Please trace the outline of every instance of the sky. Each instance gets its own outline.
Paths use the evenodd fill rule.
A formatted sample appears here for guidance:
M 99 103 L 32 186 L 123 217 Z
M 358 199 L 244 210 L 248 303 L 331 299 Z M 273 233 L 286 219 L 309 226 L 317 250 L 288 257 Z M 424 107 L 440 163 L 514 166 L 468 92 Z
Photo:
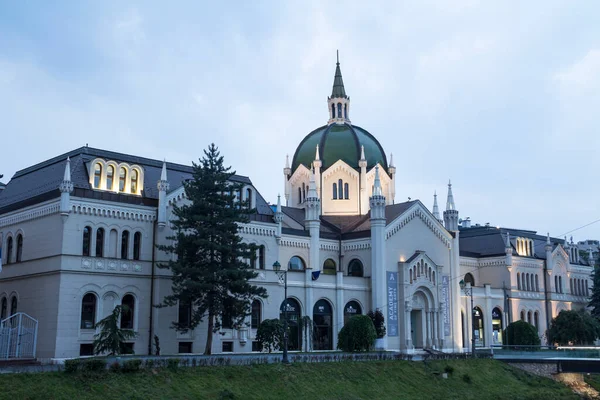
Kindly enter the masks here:
M 471 0 L 343 2 L 307 1 L 208 2 L 190 1 L 69 1 L 37 2 L 0 2 L 0 172 L 5 183 L 16 171 L 84 145 L 184 164 L 198 160 L 213 141 L 237 174 L 248 176 L 267 201 L 276 202 L 278 192 L 283 194 L 283 170 L 286 154 L 292 155 L 305 135 L 328 121 L 327 97 L 331 92 L 338 48 L 346 91 L 351 99 L 353 123 L 370 131 L 380 142 L 388 155 L 393 152 L 397 170 L 395 202 L 418 198 L 431 209 L 436 189 L 442 210 L 445 206 L 448 179 L 452 180 L 455 202 L 462 218 L 469 216 L 474 223 L 533 230 L 557 237 L 573 235 L 574 240 L 600 239 L 600 222 L 569 232 L 600 219 L 600 137 L 599 133 L 600 87 L 600 3 L 592 1 L 483 1 Z

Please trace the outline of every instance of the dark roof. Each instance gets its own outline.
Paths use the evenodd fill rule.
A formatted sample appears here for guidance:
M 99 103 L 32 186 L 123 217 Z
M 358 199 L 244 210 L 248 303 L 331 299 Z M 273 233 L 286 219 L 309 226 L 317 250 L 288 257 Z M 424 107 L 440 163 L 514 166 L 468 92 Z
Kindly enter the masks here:
M 67 157 L 71 159 L 71 179 L 76 190 L 80 189 L 93 191 L 89 181 L 87 163 L 97 158 L 139 165 L 144 171 L 144 185 L 142 197 L 146 199 L 158 199 L 157 183 L 160 178 L 163 161 L 114 152 L 85 146 L 74 150 L 26 168 L 16 172 L 4 190 L 0 191 L 0 214 L 21 207 L 26 203 L 31 203 L 32 199 L 43 197 L 47 199 L 52 193 L 54 198 L 60 195 L 57 189 L 62 181 Z M 172 163 L 167 162 L 167 176 L 170 186 L 170 191 L 176 190 L 182 186 L 184 180 L 191 178 L 193 170 L 191 166 Z M 257 190 L 256 204 L 258 214 L 273 215 L 269 206 Z M 234 175 L 231 180 L 239 183 L 252 184 L 248 177 L 238 175 Z M 119 195 L 114 197 L 114 201 L 128 197 L 139 199 L 139 196 Z

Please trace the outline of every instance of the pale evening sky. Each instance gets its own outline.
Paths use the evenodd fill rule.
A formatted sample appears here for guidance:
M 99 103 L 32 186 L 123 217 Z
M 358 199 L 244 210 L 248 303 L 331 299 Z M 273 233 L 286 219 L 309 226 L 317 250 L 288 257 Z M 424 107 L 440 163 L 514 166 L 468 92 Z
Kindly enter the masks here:
M 503 1 L 452 0 L 400 2 L 320 1 L 198 2 L 110 1 L 0 2 L 0 173 L 6 183 L 15 171 L 87 144 L 94 147 L 186 164 L 198 159 L 208 144 L 215 141 L 227 161 L 239 174 L 249 176 L 262 195 L 272 203 L 283 190 L 283 168 L 286 154 L 292 156 L 302 137 L 328 121 L 326 100 L 333 82 L 336 48 L 339 52 L 346 91 L 351 98 L 353 122 L 373 133 L 397 165 L 396 202 L 418 198 L 431 208 L 435 189 L 442 210 L 445 206 L 448 179 L 452 179 L 456 204 L 462 218 L 468 216 L 475 222 L 527 229 L 558 236 L 600 218 L 600 142 L 598 114 L 600 107 L 600 3 L 592 1 Z M 575 240 L 600 239 L 600 222 L 572 233 Z

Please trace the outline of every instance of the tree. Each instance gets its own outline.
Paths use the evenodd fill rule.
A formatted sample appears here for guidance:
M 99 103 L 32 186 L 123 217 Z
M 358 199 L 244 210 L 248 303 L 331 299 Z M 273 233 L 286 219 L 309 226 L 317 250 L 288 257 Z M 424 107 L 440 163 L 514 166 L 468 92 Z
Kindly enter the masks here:
M 596 319 L 600 319 L 600 267 L 595 267 L 592 276 L 593 284 L 590 302 L 589 302 L 588 306 L 592 308 L 591 311 L 591 315 L 595 317 Z
M 260 343 L 261 349 L 265 349 L 270 353 L 274 350 L 280 350 L 283 342 L 283 338 L 284 328 L 283 323 L 278 319 L 266 319 L 261 322 L 257 330 L 256 340 Z
M 173 205 L 173 212 L 176 218 L 170 222 L 175 234 L 168 238 L 176 244 L 157 246 L 161 250 L 177 256 L 175 260 L 158 266 L 172 270 L 172 294 L 165 297 L 160 306 L 174 306 L 180 303 L 192 305 L 191 320 L 182 322 L 173 322 L 172 327 L 180 332 L 188 332 L 206 319 L 208 332 L 204 354 L 211 354 L 213 334 L 221 329 L 224 321 L 227 326 L 239 326 L 250 312 L 252 299 L 259 297 L 267 297 L 266 289 L 250 284 L 249 281 L 258 275 L 246 260 L 255 258 L 256 246 L 243 243 L 238 233 L 239 224 L 247 222 L 249 214 L 253 212 L 241 199 L 242 185 L 229 179 L 236 173 L 223 164 L 223 158 L 215 145 L 210 144 L 199 164 L 193 163 L 193 173 L 191 179 L 182 183 L 189 203 L 182 206 Z
M 379 309 L 374 312 L 375 311 L 370 311 L 366 314 L 371 319 L 376 330 L 377 338 L 379 339 L 383 338 L 386 334 L 385 319 L 383 314 Z
M 126 306 L 117 305 L 112 312 L 112 313 L 97 323 L 94 328 L 101 330 L 98 334 L 94 335 L 93 346 L 95 355 L 102 354 L 115 355 L 132 353 L 131 349 L 126 346 L 126 342 L 136 338 L 137 333 L 130 329 L 120 329 L 120 315 L 130 312 L 129 308 Z
M 522 320 L 518 320 L 508 325 L 505 331 L 504 340 L 504 345 L 527 346 L 539 346 L 541 343 L 538 333 L 537 328 L 531 324 Z
M 593 317 L 584 310 L 579 311 L 572 310 L 568 311 L 561 311 L 556 318 L 552 320 L 550 328 L 547 333 L 549 343 L 561 345 L 583 345 L 593 343 L 600 335 L 600 324 L 597 319 Z
M 365 315 L 355 315 L 343 326 L 338 335 L 338 349 L 348 352 L 353 352 L 368 351 L 372 348 L 377 337 L 376 329 L 370 317 Z

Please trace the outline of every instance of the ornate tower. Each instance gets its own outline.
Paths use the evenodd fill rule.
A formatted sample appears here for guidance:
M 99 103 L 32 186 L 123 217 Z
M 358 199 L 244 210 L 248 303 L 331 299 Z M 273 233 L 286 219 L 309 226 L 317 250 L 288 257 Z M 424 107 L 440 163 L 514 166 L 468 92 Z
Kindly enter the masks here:
M 63 222 L 68 217 L 71 209 L 70 202 L 70 194 L 73 190 L 73 184 L 71 180 L 70 159 L 71 158 L 67 158 L 64 173 L 63 180 L 59 186 L 59 190 L 61 194 L 60 209 L 60 213 L 63 218 Z
M 167 180 L 167 173 L 166 160 L 163 164 L 160 179 L 157 184 L 157 188 L 159 192 L 159 199 L 158 210 L 157 223 L 159 228 L 163 228 L 166 224 L 167 220 L 166 213 L 167 204 L 166 203 L 166 195 L 169 188 L 169 184 Z
M 350 98 L 346 95 L 341 72 L 339 60 L 339 50 L 337 53 L 337 60 L 334 81 L 331 95 L 328 99 L 328 106 L 330 117 L 328 124 L 336 123 L 341 124 L 346 123 L 350 124 L 349 114 L 350 110 Z
M 437 199 L 437 194 L 434 190 L 434 200 L 433 209 L 432 213 L 435 218 L 439 221 L 441 221 L 438 204 Z
M 458 225 L 459 213 L 455 206 L 453 196 L 452 189 L 452 185 L 449 180 L 448 189 L 448 194 L 446 206 L 446 210 L 443 214 L 445 227 L 449 231 L 458 231 Z

